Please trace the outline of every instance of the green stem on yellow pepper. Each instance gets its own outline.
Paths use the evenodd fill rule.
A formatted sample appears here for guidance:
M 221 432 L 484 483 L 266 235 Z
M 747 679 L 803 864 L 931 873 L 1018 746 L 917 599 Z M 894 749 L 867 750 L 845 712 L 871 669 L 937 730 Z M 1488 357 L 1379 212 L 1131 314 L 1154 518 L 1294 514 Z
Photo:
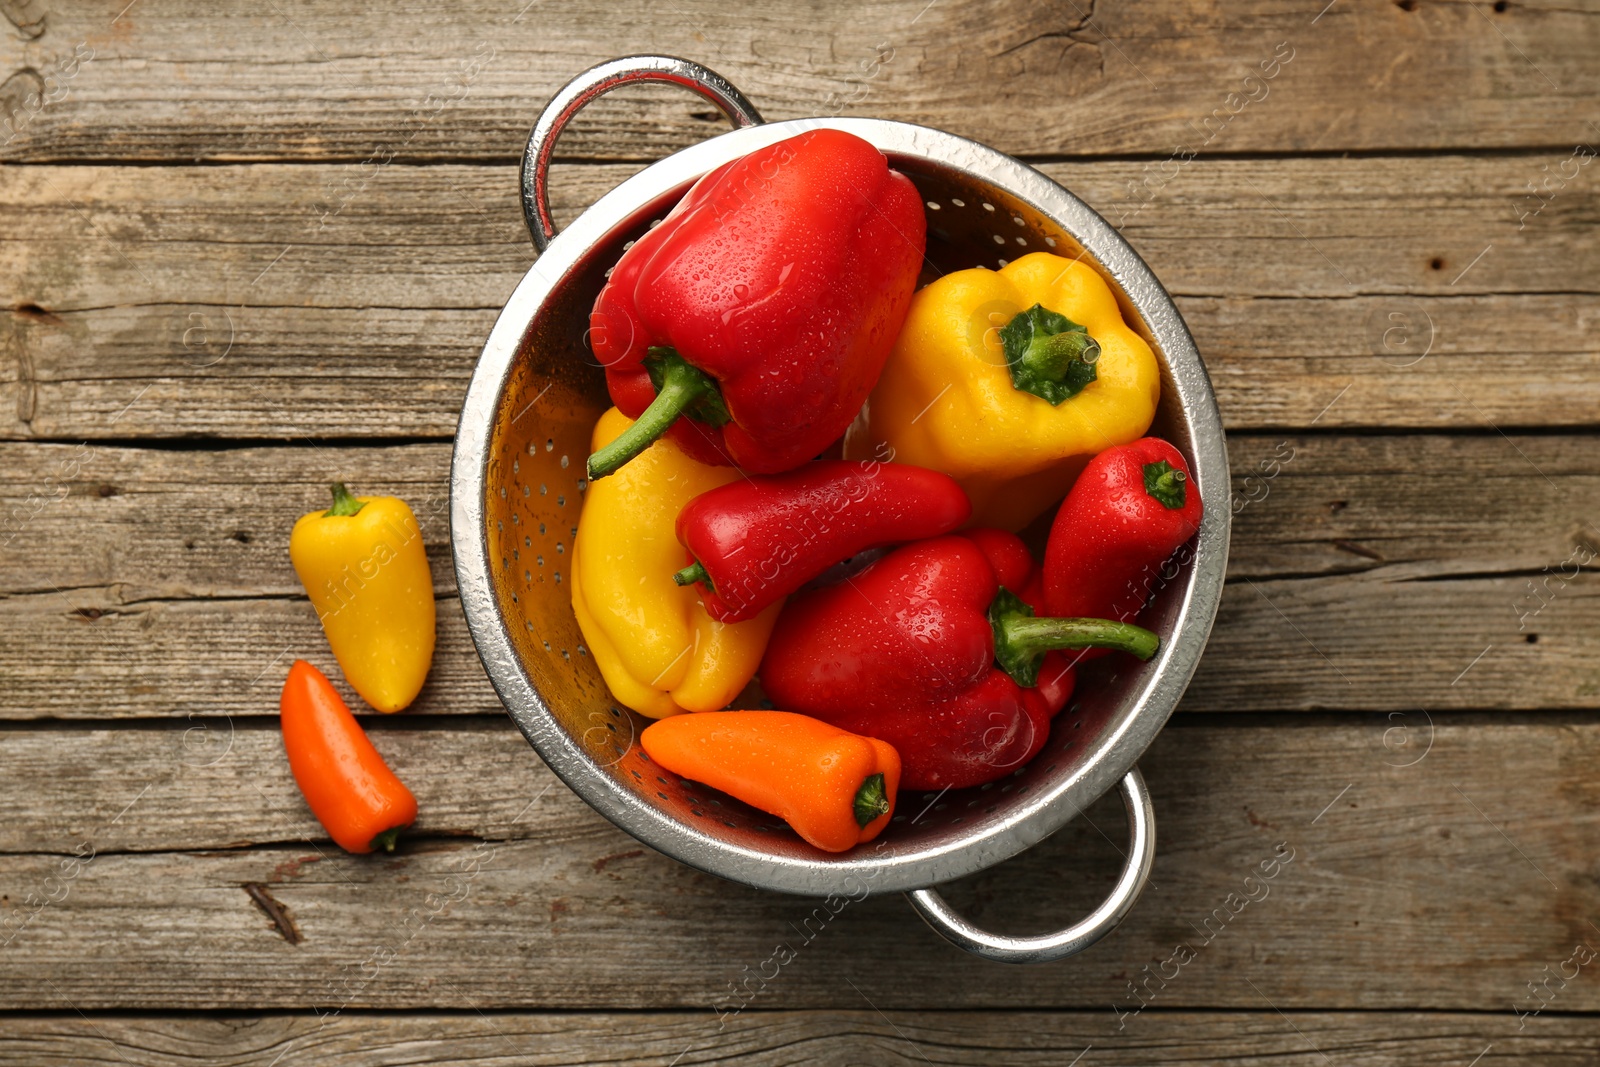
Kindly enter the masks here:
M 1036 304 L 1012 318 L 999 332 L 1014 387 L 1037 396 L 1055 405 L 1077 394 L 1097 377 L 1096 364 L 1101 351 L 1099 343 L 1087 334 L 1085 328 L 1062 315 Z
M 366 505 L 350 493 L 344 483 L 336 482 L 331 486 L 334 505 L 324 514 L 329 517 L 347 517 L 355 515 Z

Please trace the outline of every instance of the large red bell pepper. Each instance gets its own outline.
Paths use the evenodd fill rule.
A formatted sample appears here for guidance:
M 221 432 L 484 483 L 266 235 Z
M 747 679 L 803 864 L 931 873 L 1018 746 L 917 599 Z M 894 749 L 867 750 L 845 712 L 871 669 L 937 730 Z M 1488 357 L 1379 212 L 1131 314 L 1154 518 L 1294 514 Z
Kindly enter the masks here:
M 677 516 L 676 535 L 690 552 L 691 565 L 674 575 L 679 585 L 700 583 L 702 603 L 713 618 L 727 623 L 748 620 L 833 566 L 868 548 L 946 534 L 969 519 L 972 508 L 963 489 L 949 475 L 912 465 L 874 462 L 814 461 L 779 475 L 747 477 L 709 491 L 691 500 Z
M 920 271 L 925 245 L 925 220 L 920 195 L 907 177 L 889 169 L 885 155 L 857 136 L 820 128 L 758 150 L 703 177 L 662 221 L 622 255 L 596 301 L 591 318 L 590 345 L 605 370 L 611 399 L 635 425 L 589 459 L 590 478 L 608 475 L 666 432 L 696 460 L 764 473 L 784 471 L 818 455 L 846 430 L 877 380 L 902 324 Z
M 1056 515 L 1047 544 L 1044 569 L 1044 607 L 1051 615 L 1104 617 L 1126 622 L 1135 620 L 1160 582 L 1162 564 L 1199 529 L 1203 504 L 1183 457 L 1171 443 L 1155 438 L 1146 438 L 1100 452 L 1082 471 Z M 1084 650 L 1073 659 L 1094 659 L 1096 650 Z
M 847 581 L 803 593 L 790 601 L 777 624 L 760 671 L 764 688 L 775 702 L 854 732 L 886 741 L 900 751 L 904 787 L 918 790 L 969 787 L 1003 777 L 1035 756 L 1048 737 L 1053 691 L 1036 688 L 1040 661 L 1048 650 L 1094 646 L 1117 648 L 1147 660 L 1160 646 L 1157 635 L 1126 623 L 1084 618 L 1036 618 L 1020 597 L 1000 584 L 1002 575 L 1025 581 L 1014 561 L 1021 546 L 1010 534 L 985 530 L 980 537 L 946 536 L 902 546 Z

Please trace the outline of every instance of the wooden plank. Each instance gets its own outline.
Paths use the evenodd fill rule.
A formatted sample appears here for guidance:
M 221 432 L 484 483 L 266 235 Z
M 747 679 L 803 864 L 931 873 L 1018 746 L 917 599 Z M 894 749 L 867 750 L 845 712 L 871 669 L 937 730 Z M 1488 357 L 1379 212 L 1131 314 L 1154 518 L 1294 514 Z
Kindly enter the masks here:
M 1471 4 L 1343 4 L 1323 13 L 1279 0 L 1252 0 L 1223 9 L 1193 0 L 1052 8 L 1011 0 L 929 5 L 925 0 L 761 4 L 733 10 L 706 0 L 685 0 L 669 21 L 641 0 L 614 5 L 603 20 L 577 0 L 542 2 L 536 12 L 515 1 L 353 12 L 330 0 L 310 0 L 262 10 L 171 0 L 144 0 L 131 12 L 118 0 L 66 6 L 6 42 L 7 72 L 21 68 L 28 85 L 13 87 L 5 158 L 40 160 L 419 159 L 514 158 L 540 108 L 567 78 L 602 59 L 643 52 L 679 54 L 713 65 L 740 86 L 771 120 L 840 113 L 908 120 L 988 141 L 1014 154 L 1172 152 L 1179 144 L 1210 151 L 1308 151 L 1569 145 L 1593 136 L 1592 54 L 1599 43 L 1593 9 L 1541 0 L 1479 11 Z M 564 138 L 564 150 L 585 159 L 657 156 L 724 127 L 713 107 L 685 93 L 637 92 L 588 112 Z M 24 103 L 28 86 L 53 102 Z
M 1600 538 L 1592 519 L 1600 496 L 1589 437 L 1443 437 L 1247 436 L 1231 440 L 1236 521 L 1228 587 L 1210 646 L 1183 706 L 1191 711 L 1357 710 L 1593 707 L 1600 696 L 1600 676 L 1587 649 L 1600 619 L 1600 588 L 1592 566 Z M 368 491 L 400 494 L 413 504 L 429 548 L 440 602 L 439 642 L 432 678 L 415 708 L 420 714 L 497 712 L 455 599 L 446 525 L 448 448 L 441 444 L 364 448 L 270 448 L 193 453 L 149 448 L 0 445 L 0 494 L 6 549 L 0 563 L 0 718 L 80 718 L 257 714 L 269 711 L 289 661 L 302 656 L 337 674 L 318 625 L 286 558 L 286 534 L 297 516 L 320 505 L 324 479 L 337 474 Z M 139 664 L 139 679 L 129 685 L 128 663 Z
M 868 1048 L 874 1063 L 964 1065 L 1063 1065 L 1092 1048 L 1082 1062 L 1110 1067 L 1218 1063 L 1258 1057 L 1286 1067 L 1325 1067 L 1324 1050 L 1335 1050 L 1341 1063 L 1360 1067 L 1431 1067 L 1443 1063 L 1466 1064 L 1492 1044 L 1481 1065 L 1536 1061 L 1554 1067 L 1575 1067 L 1592 1062 L 1595 1023 L 1588 1019 L 1554 1016 L 1523 1032 L 1504 1033 L 1504 1018 L 1462 1013 L 1373 1013 L 1174 1012 L 1150 1016 L 1136 1036 L 1119 1031 L 1105 1014 L 1040 1012 L 924 1013 L 874 1011 L 866 1007 L 854 1011 L 752 1012 L 719 1033 L 700 1013 L 423 1015 L 375 1018 L 353 1013 L 325 1019 L 267 1014 L 223 1019 L 114 1016 L 89 1019 L 67 1016 L 7 1019 L 0 1034 L 0 1064 L 28 1065 L 139 1062 L 153 1067 L 181 1067 L 220 1060 L 241 1067 L 297 1064 L 310 1054 L 327 1067 L 372 1067 L 421 1060 L 440 1067 L 494 1067 L 498 1065 L 696 1065 L 728 1061 L 760 1067 L 794 1064 L 801 1049 L 807 1064 L 852 1064 Z
M 195 452 L 113 446 L 0 444 L 0 594 L 111 587 L 122 604 L 158 599 L 296 596 L 302 591 L 285 555 L 288 532 L 299 516 L 323 506 L 327 481 L 343 478 L 360 492 L 400 495 L 412 505 L 431 555 L 437 592 L 448 596 L 456 587 L 448 548 L 449 444 L 374 447 L 308 445 Z M 1235 522 L 1229 564 L 1233 579 L 1331 575 L 1366 570 L 1424 578 L 1534 571 L 1558 563 L 1583 544 L 1600 554 L 1600 485 L 1590 436 L 1283 436 L 1231 435 Z
M 1282 710 L 1401 711 L 1413 709 L 1590 709 L 1600 702 L 1600 668 L 1592 654 L 1593 635 L 1600 629 L 1600 578 L 1590 569 L 1568 580 L 1571 563 L 1529 576 L 1418 579 L 1398 568 L 1326 577 L 1244 580 L 1228 585 L 1209 645 L 1181 706 L 1191 712 L 1262 712 Z M 270 713 L 289 662 L 304 657 L 332 675 L 337 671 L 313 611 L 304 600 L 274 598 L 119 602 L 115 589 L 73 589 L 0 599 L 0 718 L 138 718 Z M 411 711 L 420 714 L 496 713 L 500 706 L 481 669 L 455 597 L 441 597 L 433 673 Z
M 1163 1010 L 1496 1010 L 1483 1042 L 1517 1034 L 1529 988 L 1600 936 L 1589 924 L 1600 898 L 1590 874 L 1600 728 L 1584 720 L 1500 722 L 1478 716 L 1457 720 L 1310 720 L 1294 726 L 1171 726 L 1141 762 L 1154 793 L 1161 838 L 1152 883 L 1125 925 L 1071 965 L 997 971 L 938 940 L 897 897 L 852 902 L 797 934 L 819 902 L 759 892 L 692 871 L 633 843 L 554 781 L 529 749 L 517 756 L 509 724 L 456 736 L 383 729 L 376 741 L 421 791 L 434 834 L 489 828 L 489 838 L 424 837 L 383 858 L 340 855 L 318 835 L 302 845 L 220 849 L 214 846 L 308 830 L 271 731 L 241 728 L 225 758 L 203 768 L 183 764 L 168 732 L 7 731 L 0 741 L 23 776 L 2 786 L 14 807 L 56 813 L 6 830 L 51 849 L 0 859 L 0 908 L 10 941 L 0 963 L 13 1008 L 46 1010 L 247 1008 L 682 1009 L 697 1012 L 710 1038 L 736 984 L 757 973 L 786 938 L 796 957 L 749 986 L 752 1008 L 868 1008 L 852 982 L 880 1009 L 1083 1008 L 1137 1040 Z M 949 900 L 991 929 L 1038 931 L 1084 913 L 1114 880 L 1123 825 L 1114 799 L 1023 856 L 949 887 Z M 1551 1013 L 1600 1010 L 1600 986 L 1570 977 L 1552 985 Z M 246 884 L 282 906 L 299 940 L 292 944 L 257 906 Z M 185 852 L 127 851 L 180 838 Z M 1288 859 L 1266 880 L 1259 864 L 1275 855 Z M 1194 956 L 1152 978 L 1186 944 Z M 1538 1035 L 1549 1019 L 1533 1017 L 1524 1029 Z
M 185 168 L 13 167 L 0 172 L 0 268 L 16 279 L 14 311 L 0 318 L 0 390 L 16 398 L 0 415 L 0 436 L 62 438 L 452 435 L 466 383 L 498 309 L 532 260 L 509 167 L 388 167 L 323 224 L 314 188 L 337 167 L 263 166 Z M 1144 163 L 1096 162 L 1044 166 L 1123 228 L 1178 299 L 1206 356 L 1230 430 L 1301 427 L 1444 427 L 1593 426 L 1600 399 L 1591 324 L 1600 316 L 1600 260 L 1585 221 L 1600 210 L 1600 193 L 1584 172 L 1534 219 L 1517 217 L 1538 156 L 1194 161 L 1160 187 L 1148 203 L 1129 193 Z M 574 165 L 557 176 L 558 213 L 568 218 L 635 167 Z

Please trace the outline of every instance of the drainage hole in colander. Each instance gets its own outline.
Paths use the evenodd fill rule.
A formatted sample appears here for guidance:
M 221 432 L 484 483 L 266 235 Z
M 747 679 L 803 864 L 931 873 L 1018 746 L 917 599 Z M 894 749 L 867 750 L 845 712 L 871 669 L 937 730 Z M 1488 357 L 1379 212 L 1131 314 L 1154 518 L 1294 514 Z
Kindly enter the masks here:
M 926 206 L 931 210 L 941 210 L 941 206 L 939 203 L 932 201 L 927 201 Z
M 958 198 L 952 198 L 950 202 L 954 207 L 962 207 L 966 206 L 964 201 Z
M 1014 224 L 1020 227 L 1025 225 L 1024 219 L 1019 216 L 1013 216 L 1012 220 Z
M 1003 245 L 1005 242 L 1004 236 L 999 234 L 993 234 L 992 237 L 995 243 Z
M 994 206 L 990 203 L 984 202 L 982 206 L 984 210 L 992 213 L 996 210 Z

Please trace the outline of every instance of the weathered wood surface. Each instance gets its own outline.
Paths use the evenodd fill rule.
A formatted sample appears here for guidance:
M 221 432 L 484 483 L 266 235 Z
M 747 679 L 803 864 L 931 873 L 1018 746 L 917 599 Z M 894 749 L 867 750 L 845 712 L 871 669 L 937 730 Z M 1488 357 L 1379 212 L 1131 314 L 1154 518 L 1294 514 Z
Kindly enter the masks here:
M 1171 153 L 1180 144 L 1213 151 L 1306 151 L 1567 145 L 1590 138 L 1596 98 L 1591 59 L 1600 42 L 1593 6 L 1534 0 L 1503 5 L 1348 1 L 1332 6 L 1264 0 L 1220 7 L 1198 2 L 1037 5 L 1018 0 L 826 2 L 729 8 L 712 0 L 683 0 L 667 12 L 638 0 L 597 9 L 578 0 L 499 0 L 435 7 L 349 9 L 330 0 L 275 4 L 245 13 L 186 0 L 105 0 L 66 6 L 28 0 L 9 5 L 16 26 L 0 56 L 25 78 L 11 89 L 21 129 L 5 148 L 6 159 L 62 160 L 329 159 L 513 159 L 535 116 L 559 85 L 596 61 L 641 52 L 680 54 L 712 65 L 742 88 L 770 120 L 840 113 L 909 120 L 984 140 L 1014 154 Z M 586 159 L 656 156 L 724 126 L 712 106 L 686 93 L 658 90 L 594 109 L 564 138 L 564 151 Z M 91 47 L 93 58 L 59 74 L 60 62 Z M 23 107 L 25 89 L 41 90 L 54 102 Z
M 1600 552 L 1600 485 L 1588 437 L 1290 436 L 1235 436 L 1231 448 L 1236 519 L 1227 592 L 1210 647 L 1184 705 L 1186 710 L 1265 711 L 1298 709 L 1545 708 L 1593 707 L 1600 693 L 1590 638 L 1600 624 L 1600 590 L 1592 562 Z M 413 503 L 432 559 L 440 603 L 439 651 L 417 713 L 481 713 L 499 708 L 476 659 L 454 592 L 448 540 L 448 445 L 242 449 L 198 453 L 103 446 L 0 445 L 0 503 L 9 515 L 0 567 L 0 716 L 86 718 L 260 713 L 268 709 L 290 661 L 301 656 L 335 671 L 316 620 L 286 559 L 286 533 L 298 516 L 321 505 L 326 478 L 340 476 L 371 492 L 397 493 Z
M 0 270 L 13 280 L 11 313 L 0 316 L 0 391 L 0 435 L 21 438 L 450 436 L 471 369 L 497 313 L 533 258 L 520 215 L 514 167 L 388 167 L 361 181 L 324 225 L 321 184 L 338 180 L 338 166 L 13 167 L 0 171 Z M 1208 362 L 1229 429 L 1301 427 L 1593 427 L 1600 402 L 1593 323 L 1600 320 L 1600 258 L 1589 231 L 1600 204 L 1594 173 L 1585 169 L 1533 218 L 1525 185 L 1556 158 L 1517 156 L 1391 159 L 1196 160 L 1156 188 L 1147 204 L 1127 191 L 1146 165 L 1124 162 L 1051 163 L 1044 168 L 1118 223 L 1178 299 Z M 566 166 L 557 177 L 558 213 L 573 214 L 636 167 Z
M 384 1067 L 421 1062 L 448 1067 L 499 1067 L 572 1064 L 682 1067 L 734 1061 L 754 1067 L 848 1067 L 855 1064 L 1067 1067 L 1072 1061 L 1118 1067 L 1178 1066 L 1259 1060 L 1286 1067 L 1326 1067 L 1330 1054 L 1351 1067 L 1435 1067 L 1476 1061 L 1484 1067 L 1513 1063 L 1574 1067 L 1593 1064 L 1596 1024 L 1585 1018 L 1551 1016 L 1521 1032 L 1506 1033 L 1505 1015 L 1385 1012 L 1373 1013 L 1172 1012 L 1141 1019 L 1137 1035 L 1120 1031 L 1110 1015 L 1084 1012 L 881 1013 L 864 1006 L 854 1011 L 750 1012 L 719 1034 L 704 1014 L 477 1014 L 374 1017 L 354 1013 L 323 1019 L 308 1015 L 258 1015 L 209 1019 L 56 1016 L 7 1020 L 0 1031 L 0 1064 L 30 1067 L 58 1064 L 142 1063 L 151 1067 L 187 1067 L 196 1062 L 224 1062 L 241 1067 L 293 1067 L 314 1063 L 331 1067 Z
M 240 726 L 227 753 L 210 763 L 203 746 L 182 747 L 179 731 L 14 731 L 4 734 L 6 809 L 28 813 L 5 829 L 6 845 L 49 849 L 10 856 L 0 868 L 0 918 L 9 942 L 0 959 L 10 1007 L 46 1010 L 185 1008 L 682 1008 L 700 1012 L 712 1037 L 712 1010 L 787 937 L 797 952 L 749 1006 L 866 1008 L 846 977 L 884 1008 L 1081 1008 L 1104 1013 L 1138 1007 L 1127 983 L 1138 982 L 1151 1008 L 1499 1010 L 1486 1041 L 1519 1029 L 1511 1008 L 1580 944 L 1600 947 L 1592 849 L 1600 727 L 1583 722 L 1410 719 L 1173 726 L 1141 761 L 1155 797 L 1161 843 L 1150 887 L 1126 923 L 1087 957 L 1004 973 L 943 943 L 895 896 L 839 905 L 807 942 L 797 931 L 820 903 L 738 887 L 644 850 L 564 789 L 504 722 L 464 731 L 379 730 L 375 742 L 419 791 L 426 834 L 389 857 L 349 857 L 327 843 L 296 797 L 272 727 Z M 1041 930 L 1085 911 L 1112 883 L 1125 830 L 1114 798 L 1027 854 L 950 887 L 950 899 L 992 929 Z M 1553 989 L 1552 1013 L 1600 1009 L 1600 985 L 1578 978 Z M 247 884 L 287 911 L 280 927 L 255 903 Z M 1143 985 L 1183 943 L 1196 957 Z M 1290 860 L 1262 881 L 1259 864 L 1277 851 Z M 1123 1019 L 1131 1040 L 1149 1016 Z
M 196 452 L 99 444 L 55 445 L 0 444 L 0 595 L 111 588 L 122 605 L 156 599 L 298 596 L 302 591 L 286 555 L 287 534 L 298 517 L 325 505 L 328 481 L 342 478 L 360 491 L 401 496 L 417 515 L 441 596 L 455 591 L 448 523 L 450 445 L 248 447 Z M 1593 438 L 1585 435 L 1289 435 L 1230 435 L 1234 523 L 1228 572 L 1233 579 L 1339 575 L 1361 571 L 1410 579 L 1533 572 L 1559 563 L 1581 545 L 1600 556 L 1600 471 L 1596 470 Z

